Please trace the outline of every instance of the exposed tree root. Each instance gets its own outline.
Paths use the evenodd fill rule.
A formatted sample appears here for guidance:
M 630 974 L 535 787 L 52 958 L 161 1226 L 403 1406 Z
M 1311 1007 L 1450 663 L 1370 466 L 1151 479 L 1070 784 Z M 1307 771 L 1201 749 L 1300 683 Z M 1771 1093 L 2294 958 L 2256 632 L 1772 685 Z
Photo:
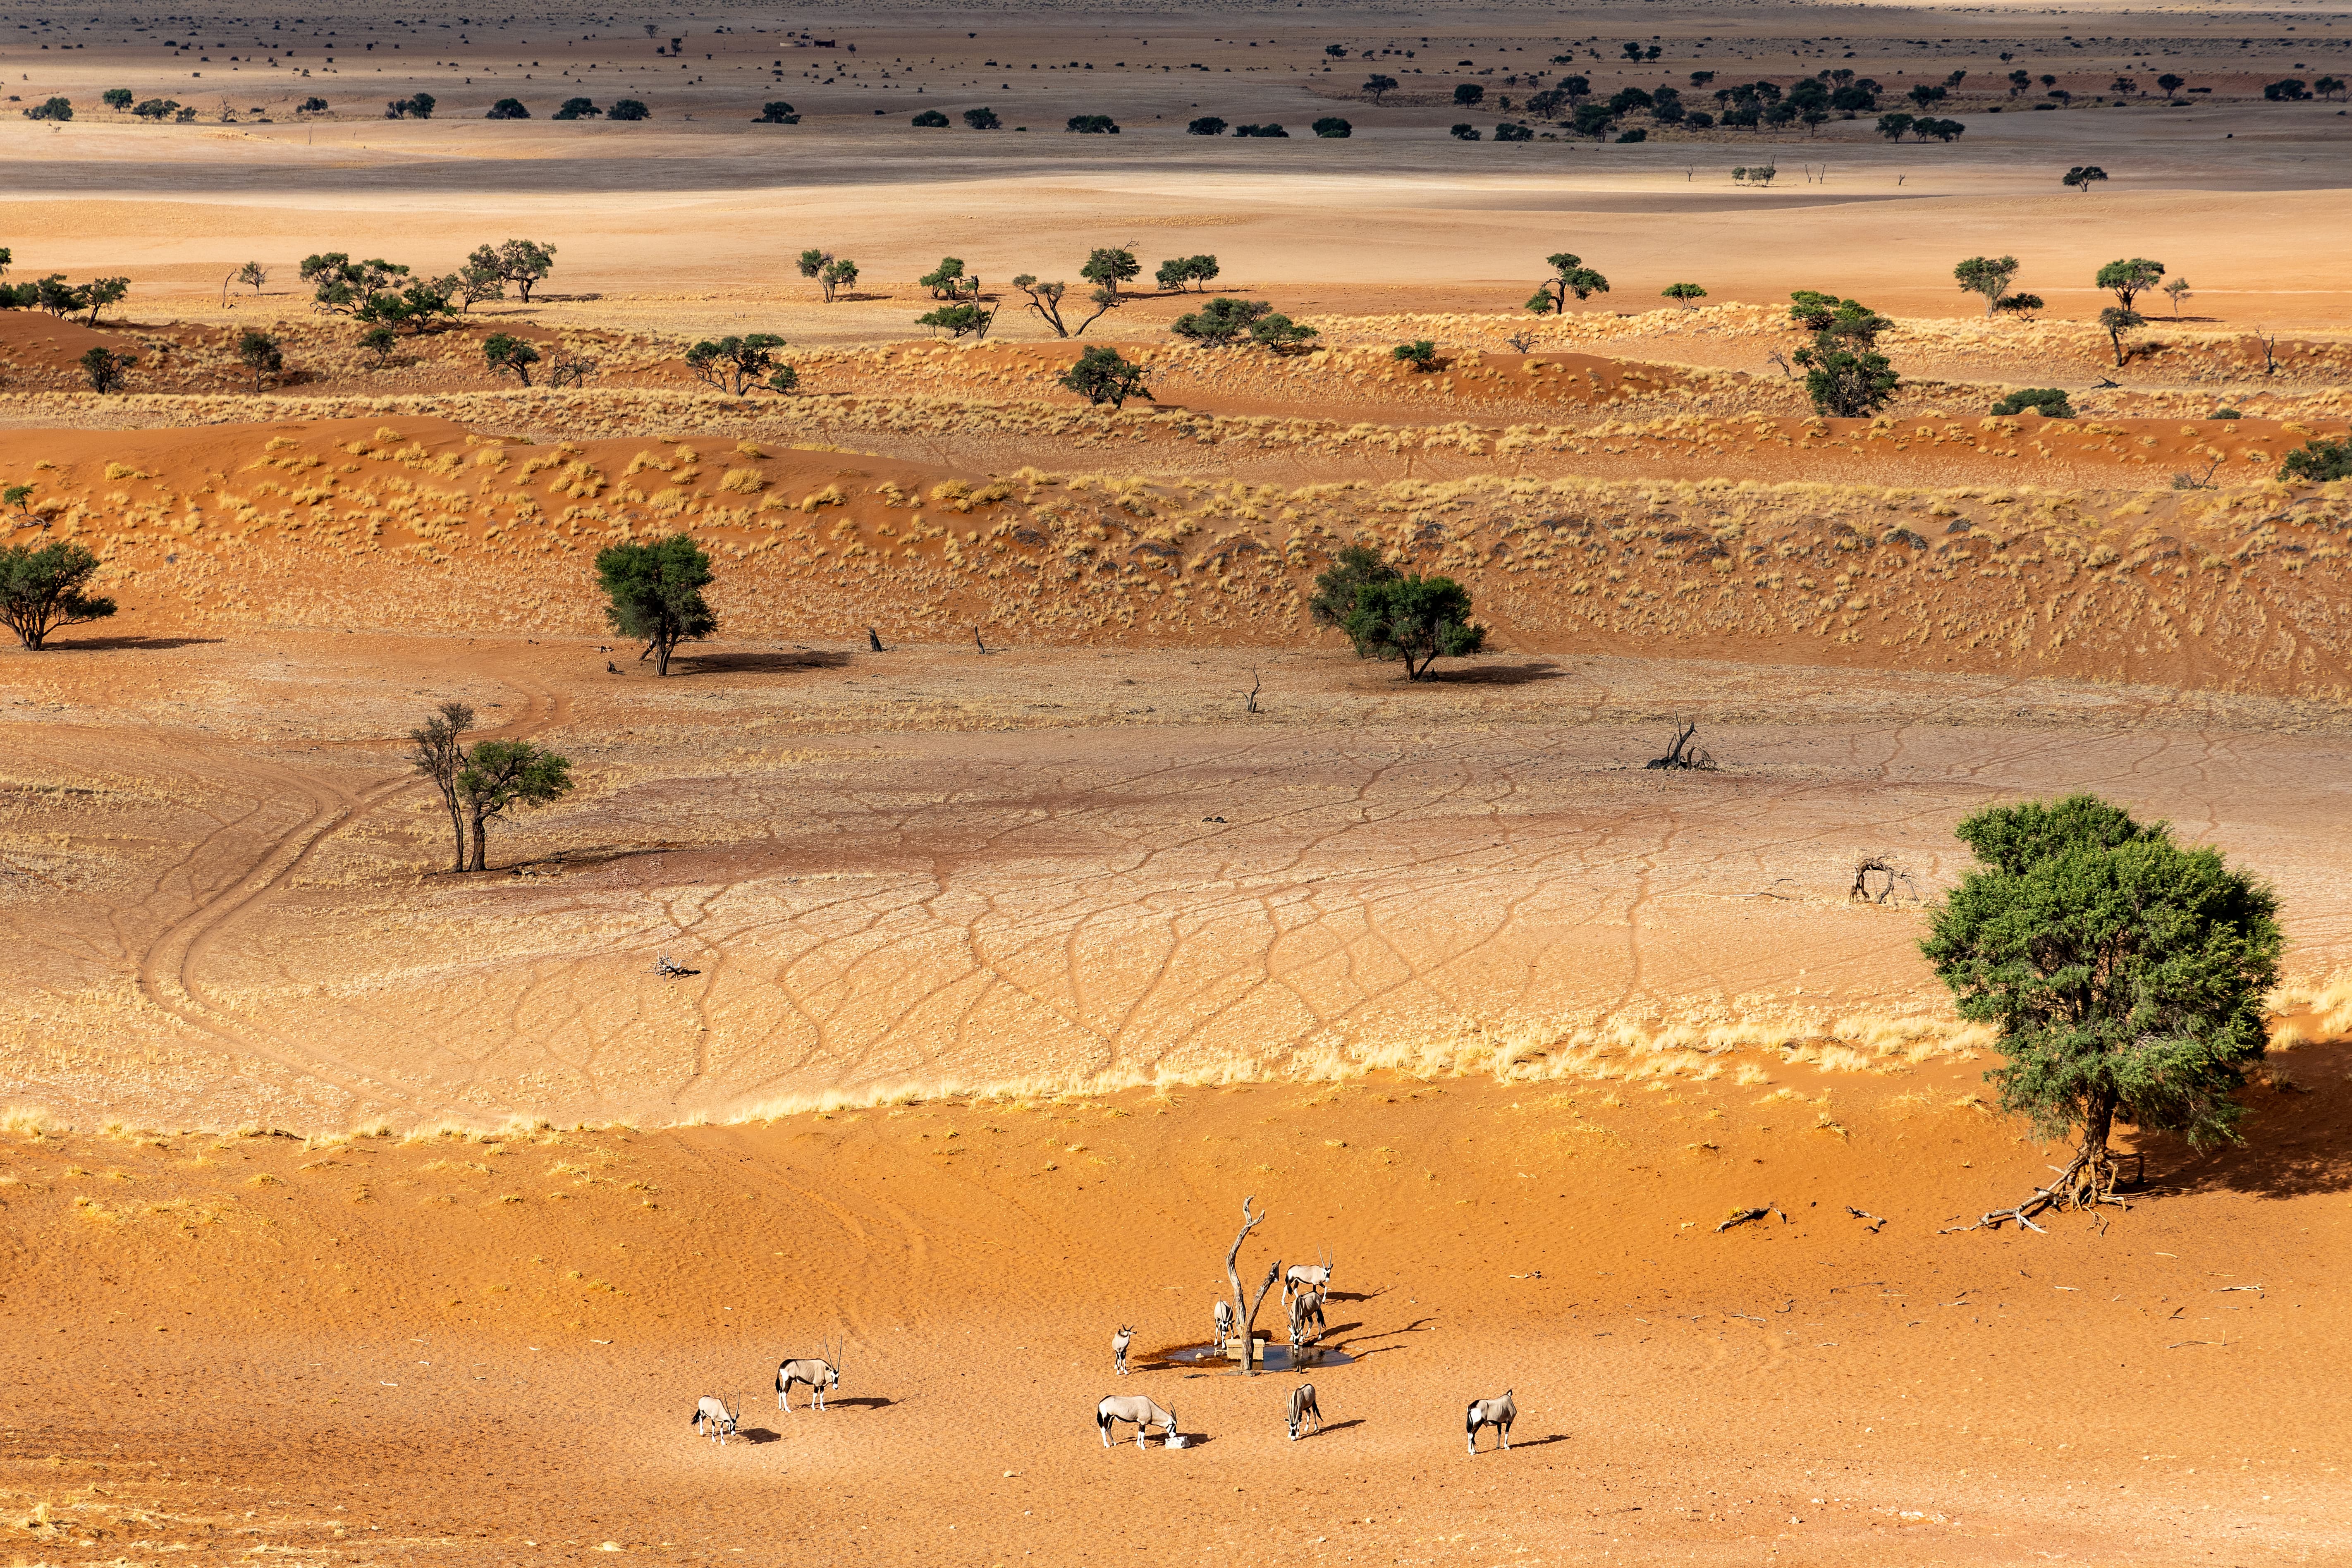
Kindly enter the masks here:
M 2021 1227 L 2046 1234 L 2045 1227 L 2034 1223 L 2034 1216 L 2046 1212 L 2088 1211 L 2106 1204 L 2127 1209 L 2131 1206 L 2114 1191 L 2119 1178 L 2116 1158 L 2105 1145 L 2083 1150 L 2064 1167 L 2052 1167 L 2057 1177 L 2019 1205 L 1986 1212 L 1977 1222 L 1967 1226 L 1948 1227 L 1938 1234 L 1950 1234 L 1982 1228 L 1997 1228 L 2005 1221 L 2016 1221 Z

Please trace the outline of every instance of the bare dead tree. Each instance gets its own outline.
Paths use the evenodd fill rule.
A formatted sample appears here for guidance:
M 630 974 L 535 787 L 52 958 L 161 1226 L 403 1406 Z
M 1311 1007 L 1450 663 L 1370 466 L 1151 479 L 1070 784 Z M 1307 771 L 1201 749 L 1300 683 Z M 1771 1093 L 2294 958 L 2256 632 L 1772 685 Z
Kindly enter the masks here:
M 1907 889 L 1916 903 L 1919 898 L 1916 885 L 1908 872 L 1892 864 L 1882 857 L 1870 855 L 1857 863 L 1849 894 L 1849 900 L 1884 904 L 1891 898 L 1898 883 Z M 1885 886 L 1874 895 L 1868 880 L 1874 873 L 1885 879 Z
M 1690 744 L 1696 732 L 1696 721 L 1685 722 L 1676 716 L 1677 733 L 1667 753 L 1647 763 L 1644 767 L 1649 770 L 1689 770 L 1714 771 L 1717 766 L 1710 752 Z
M 1259 692 L 1262 689 L 1262 679 L 1257 669 L 1254 668 L 1253 671 L 1254 686 L 1245 695 L 1245 711 L 1250 714 L 1256 714 L 1261 711 L 1258 702 Z
M 1526 354 L 1531 352 L 1536 342 L 1535 336 L 1530 332 L 1524 330 L 1513 333 L 1505 340 L 1513 351 L 1521 354 Z
M 2277 335 L 2275 331 L 2265 327 L 2256 327 L 2252 335 L 2262 353 L 2263 363 L 2263 373 L 2266 377 L 2274 374 L 2276 366 L 2276 348 Z
M 870 651 L 877 653 L 881 653 L 887 651 L 875 628 L 867 627 Z
M 1265 1211 L 1251 1214 L 1254 1194 L 1244 1200 L 1244 1222 L 1232 1245 L 1225 1264 L 1235 1309 L 1237 1330 L 1242 1344 L 1242 1369 L 1244 1375 L 1255 1375 L 1256 1360 L 1254 1334 L 1254 1320 L 1264 1299 L 1278 1279 L 1282 1266 L 1278 1258 L 1270 1264 L 1255 1297 L 1245 1297 L 1236 1265 L 1239 1252 L 1249 1234 L 1264 1220 Z
M 1768 355 L 1769 360 L 1779 367 L 1785 379 L 1794 380 L 1793 367 L 1783 353 L 1775 350 Z

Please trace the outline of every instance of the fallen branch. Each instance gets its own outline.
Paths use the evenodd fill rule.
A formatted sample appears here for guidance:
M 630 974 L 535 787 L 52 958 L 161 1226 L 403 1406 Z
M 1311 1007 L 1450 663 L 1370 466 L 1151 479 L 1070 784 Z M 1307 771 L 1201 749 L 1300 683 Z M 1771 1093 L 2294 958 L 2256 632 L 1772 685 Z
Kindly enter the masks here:
M 1845 1205 L 1846 1212 L 1855 1218 L 1875 1222 L 1865 1227 L 1874 1234 L 1886 1223 L 1885 1218 L 1870 1214 L 1851 1205 Z
M 1720 1234 L 1738 1226 L 1761 1218 L 1768 1214 L 1779 1215 L 1784 1224 L 1791 1223 L 1788 1215 L 1774 1204 L 1768 1204 L 1764 1206 L 1737 1210 L 1713 1229 L 1715 1234 Z
M 2035 1190 L 2032 1196 L 2016 1205 L 1987 1212 L 1973 1225 L 1947 1227 L 1938 1234 L 1951 1234 L 1982 1228 L 1998 1228 L 2002 1222 L 2013 1220 L 2022 1227 L 2047 1235 L 2045 1227 L 2033 1223 L 2033 1216 L 2046 1210 L 2088 1210 L 2104 1204 L 2128 1209 L 2130 1205 L 2113 1193 L 2118 1176 L 2115 1156 L 2103 1147 L 2081 1152 L 2064 1168 L 2052 1167 L 2058 1179 Z

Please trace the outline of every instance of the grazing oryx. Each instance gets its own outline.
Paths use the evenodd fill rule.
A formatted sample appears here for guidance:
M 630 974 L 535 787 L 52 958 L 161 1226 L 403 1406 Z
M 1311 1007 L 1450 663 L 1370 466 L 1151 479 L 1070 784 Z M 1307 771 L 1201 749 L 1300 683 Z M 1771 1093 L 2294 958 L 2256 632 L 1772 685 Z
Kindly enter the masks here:
M 1295 1367 L 1310 1339 L 1318 1340 L 1325 1326 L 1320 1294 L 1303 1290 L 1291 1299 L 1288 1310 L 1290 1347 Z M 1311 1336 L 1307 1328 L 1310 1319 L 1318 1325 Z
M 1115 1364 L 1115 1374 L 1121 1376 L 1129 1375 L 1129 1370 L 1127 1362 L 1128 1350 L 1134 1330 L 1131 1326 L 1120 1326 L 1115 1332 L 1112 1342 Z
M 1175 1436 L 1175 1418 L 1172 1412 L 1161 1408 L 1147 1396 L 1107 1396 L 1097 1404 L 1097 1422 L 1105 1447 L 1111 1447 L 1110 1430 L 1114 1422 L 1126 1420 L 1137 1426 L 1135 1440 L 1139 1449 L 1144 1447 L 1148 1429 L 1154 1425 L 1161 1426 L 1164 1444 L 1171 1442 Z
M 737 1431 L 740 1406 L 740 1396 L 735 1411 L 730 1412 L 724 1401 L 715 1396 L 703 1396 L 698 1401 L 692 1425 L 709 1440 L 723 1446 L 727 1438 Z
M 1214 1318 L 1217 1345 L 1222 1348 L 1231 1341 L 1234 1331 L 1234 1309 L 1229 1301 L 1221 1299 L 1214 1303 Z
M 1322 1424 L 1315 1387 L 1310 1384 L 1301 1384 L 1295 1387 L 1288 1397 L 1286 1417 L 1289 1439 L 1295 1441 L 1299 1439 L 1303 1425 L 1311 1419 L 1313 1430 L 1319 1433 Z
M 1311 1290 L 1320 1294 L 1328 1293 L 1335 1259 L 1327 1250 L 1320 1264 L 1312 1266 L 1303 1265 L 1292 1266 L 1284 1275 L 1285 1296 L 1302 1290 Z
M 813 1407 L 821 1412 L 825 1408 L 824 1400 L 828 1390 L 837 1390 L 840 1378 L 841 1350 L 835 1348 L 832 1359 L 812 1358 L 788 1360 L 780 1364 L 775 1381 L 780 1410 L 789 1412 L 788 1394 L 790 1386 L 806 1384 L 812 1390 Z
M 1476 1434 L 1482 1426 L 1492 1426 L 1497 1429 L 1502 1449 L 1507 1452 L 1509 1429 L 1516 1418 L 1516 1406 L 1512 1390 L 1507 1390 L 1500 1398 L 1471 1401 L 1467 1407 L 1465 1425 L 1468 1452 L 1475 1457 Z

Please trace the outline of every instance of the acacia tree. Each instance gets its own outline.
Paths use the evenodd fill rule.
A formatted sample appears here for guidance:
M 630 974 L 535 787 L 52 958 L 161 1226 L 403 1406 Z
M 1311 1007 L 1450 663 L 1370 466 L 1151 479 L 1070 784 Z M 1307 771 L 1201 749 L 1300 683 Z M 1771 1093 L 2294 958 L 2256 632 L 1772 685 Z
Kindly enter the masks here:
M 421 725 L 407 733 L 412 746 L 408 755 L 413 765 L 431 781 L 444 800 L 453 831 L 454 847 L 453 872 L 463 872 L 467 868 L 467 838 L 457 782 L 467 761 L 462 735 L 475 723 L 475 711 L 469 705 L 454 700 L 443 702 Z
M 1706 297 L 1708 293 L 1701 285 L 1689 282 L 1678 282 L 1670 285 L 1662 291 L 1662 297 L 1675 300 L 1687 310 L 1696 308 L 1696 301 Z
M 699 379 L 718 391 L 741 396 L 754 384 L 765 384 L 776 367 L 774 350 L 785 345 L 786 340 L 773 333 L 757 332 L 747 335 L 730 334 L 719 340 L 699 342 L 687 352 L 683 360 Z
M 1068 287 L 1065 281 L 1043 281 L 1029 273 L 1013 277 L 1013 284 L 1028 295 L 1031 307 L 1061 339 L 1079 335 L 1097 318 L 1122 306 L 1126 298 L 1107 285 L 1097 286 L 1087 297 L 1096 309 L 1073 328 L 1066 323 L 1060 310 Z
M 647 646 L 638 658 L 656 656 L 657 676 L 667 676 L 672 652 L 679 641 L 707 637 L 718 628 L 717 617 L 702 597 L 701 590 L 714 581 L 709 556 L 686 534 L 676 534 L 652 543 L 620 543 L 601 550 L 594 562 L 600 585 L 608 597 L 607 620 L 623 636 L 644 638 Z
M 1145 366 L 1125 360 L 1114 347 L 1100 345 L 1085 349 L 1077 360 L 1057 380 L 1062 386 L 1087 397 L 1090 405 L 1110 404 L 1116 412 L 1130 397 L 1150 398 Z
M 573 789 L 568 760 L 530 742 L 489 740 L 476 744 L 456 776 L 456 788 L 468 814 L 472 842 L 471 870 L 485 871 L 487 824 L 518 805 L 544 805 Z
M 1987 300 L 1986 313 L 1989 317 L 1995 312 L 2021 267 L 2019 259 L 2009 256 L 1994 258 L 1979 256 L 1965 259 L 1955 266 L 1955 277 L 1961 290 L 1979 294 Z
M 1373 73 L 1368 77 L 1361 89 L 1376 105 L 1381 102 L 1386 92 L 1396 89 L 1399 85 L 1397 79 L 1381 73 Z
M 1409 680 L 1422 679 L 1436 658 L 1466 656 L 1482 650 L 1486 631 L 1470 621 L 1471 595 L 1455 580 L 1442 576 L 1424 578 L 1415 574 L 1358 585 L 1353 607 L 1340 624 L 1359 648 L 1376 658 L 1402 659 Z
M 1365 585 L 1398 581 L 1402 574 L 1373 550 L 1359 543 L 1342 547 L 1328 568 L 1318 575 L 1308 604 L 1310 618 L 1317 625 L 1348 630 L 1347 622 L 1355 608 L 1359 589 Z M 1349 635 L 1359 658 L 1371 657 L 1372 650 L 1350 630 Z
M 2086 195 L 2095 183 L 2107 181 L 2109 177 L 2105 171 L 2098 165 L 2078 165 L 2071 168 L 2062 179 L 2062 184 L 2077 189 Z
M 1807 290 L 1795 295 L 1790 316 L 1804 325 L 1815 323 L 1813 343 L 1795 351 L 1794 361 L 1806 369 L 1806 389 L 1817 412 L 1827 416 L 1862 416 L 1877 411 L 1901 384 L 1888 360 L 1875 350 L 1876 337 L 1893 322 L 1850 298 L 1828 305 L 1827 297 Z
M 48 635 L 62 627 L 112 616 L 118 607 L 111 597 L 87 595 L 82 590 L 101 564 L 96 555 L 79 544 L 58 540 L 42 546 L 16 545 L 0 547 L 0 621 L 16 632 L 26 650 L 41 651 Z
M 517 375 L 524 387 L 531 385 L 529 366 L 540 361 L 540 352 L 530 342 L 504 333 L 496 333 L 484 342 L 483 352 L 487 364 L 493 370 L 511 372 Z
M 2031 1228 L 2035 1213 L 2115 1202 L 2116 1170 L 2107 1144 L 2116 1121 L 2184 1136 L 2193 1147 L 2238 1139 L 2244 1109 L 2231 1098 L 2268 1044 L 2262 998 L 2275 982 L 2282 942 L 2273 891 L 2211 849 L 2179 847 L 2164 823 L 2141 824 L 2098 797 L 2082 794 L 2056 802 L 1990 808 L 1965 820 L 1956 831 L 1979 862 L 1935 914 L 1923 950 L 1966 1018 L 1996 1026 L 2006 1065 L 1987 1074 L 2006 1112 L 2026 1116 L 2040 1136 L 2076 1138 L 2078 1152 L 2055 1179 L 2020 1205 L 1985 1214 L 1979 1226 L 2012 1219 Z
M 1566 300 L 1571 294 L 1581 302 L 1595 293 L 1610 292 L 1609 281 L 1596 270 L 1585 268 L 1577 255 L 1559 252 L 1545 258 L 1554 273 L 1528 301 L 1527 309 L 1537 314 L 1564 313 Z
M 2136 258 L 2112 261 L 2101 267 L 2095 277 L 2095 286 L 2114 291 L 2122 310 L 2132 311 L 2138 293 L 2156 288 L 2167 270 L 2162 263 L 2144 258 Z
M 2125 364 L 2126 356 L 2123 340 L 2126 333 L 2145 324 L 2145 318 L 2136 311 L 2126 308 L 2107 307 L 2101 311 L 2098 323 L 2110 336 L 2116 355 L 2116 363 L 2118 369 Z
M 480 246 L 468 258 L 469 265 L 484 269 L 518 287 L 522 303 L 529 304 L 532 288 L 551 275 L 556 246 L 526 239 L 509 239 L 495 248 L 488 245 Z
M 239 360 L 253 374 L 253 391 L 258 394 L 264 375 L 277 374 L 283 367 L 283 355 L 278 341 L 259 330 L 247 330 L 240 339 L 237 351 Z
M 1141 270 L 1139 262 L 1131 250 L 1124 247 L 1098 247 L 1091 251 L 1080 272 L 1082 278 L 1114 294 L 1118 293 L 1122 283 L 1138 276 Z

